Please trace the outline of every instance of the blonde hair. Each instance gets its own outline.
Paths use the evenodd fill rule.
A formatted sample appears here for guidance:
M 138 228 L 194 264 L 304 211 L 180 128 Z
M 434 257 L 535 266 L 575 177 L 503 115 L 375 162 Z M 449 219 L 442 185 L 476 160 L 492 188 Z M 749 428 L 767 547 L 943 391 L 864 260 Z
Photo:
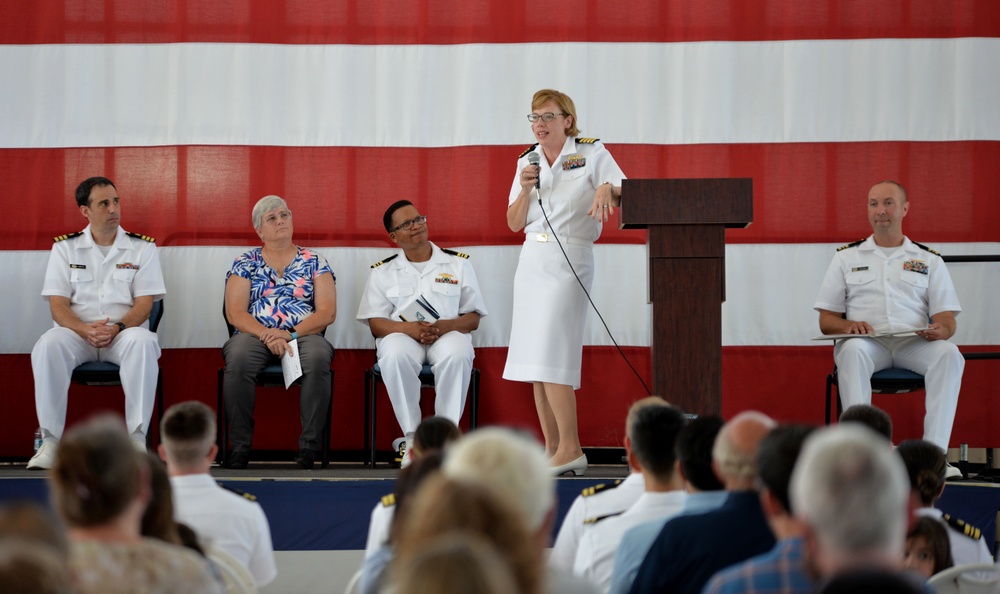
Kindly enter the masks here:
M 497 551 L 482 536 L 469 532 L 459 532 L 443 536 L 433 541 L 422 551 L 413 557 L 406 565 L 399 568 L 395 592 L 399 594 L 518 594 L 517 586 L 511 569 Z
M 543 89 L 536 92 L 533 97 L 531 104 L 532 110 L 538 109 L 550 101 L 554 101 L 559 107 L 563 114 L 572 117 L 571 125 L 566 131 L 567 136 L 572 137 L 577 137 L 580 133 L 577 123 L 577 114 L 574 102 L 569 96 L 564 93 L 551 89 Z

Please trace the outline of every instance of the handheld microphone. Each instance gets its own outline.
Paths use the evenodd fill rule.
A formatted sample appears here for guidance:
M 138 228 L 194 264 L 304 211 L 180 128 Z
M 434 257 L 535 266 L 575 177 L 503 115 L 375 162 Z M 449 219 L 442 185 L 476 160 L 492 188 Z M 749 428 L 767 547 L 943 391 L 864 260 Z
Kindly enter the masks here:
M 527 156 L 528 161 L 530 165 L 534 165 L 537 170 L 536 174 L 537 176 L 535 186 L 536 189 L 540 189 L 540 155 L 535 151 L 531 151 Z

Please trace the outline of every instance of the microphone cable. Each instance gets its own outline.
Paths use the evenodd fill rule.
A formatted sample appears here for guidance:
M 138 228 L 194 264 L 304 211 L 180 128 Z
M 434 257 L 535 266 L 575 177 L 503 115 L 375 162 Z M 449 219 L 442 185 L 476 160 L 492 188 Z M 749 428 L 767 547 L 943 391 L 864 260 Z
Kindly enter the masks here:
M 553 231 L 553 235 L 566 261 L 594 311 L 598 316 L 609 337 L 622 358 L 642 385 L 648 396 L 653 394 L 646 383 L 625 354 L 617 342 L 600 312 L 593 301 L 587 289 L 574 268 L 551 223 L 542 203 L 540 191 L 536 186 L 535 191 L 538 203 L 541 209 L 544 218 L 549 229 Z

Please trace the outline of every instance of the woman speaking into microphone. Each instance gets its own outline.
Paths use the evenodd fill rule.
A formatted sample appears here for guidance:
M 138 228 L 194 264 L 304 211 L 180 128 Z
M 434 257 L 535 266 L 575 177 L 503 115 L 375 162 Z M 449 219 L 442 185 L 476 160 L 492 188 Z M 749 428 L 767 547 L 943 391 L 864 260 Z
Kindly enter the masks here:
M 579 440 L 575 394 L 580 385 L 584 325 L 589 301 L 580 284 L 589 292 L 593 278 L 593 245 L 607 220 L 621 202 L 621 181 L 625 176 L 605 146 L 597 138 L 580 138 L 574 102 L 566 94 L 545 88 L 534 95 L 528 117 L 536 143 L 521 154 L 509 196 L 507 219 L 511 231 L 525 231 L 525 238 L 514 279 L 513 320 L 507 360 L 503 375 L 506 380 L 532 382 L 536 408 L 553 474 L 583 474 L 588 464 Z

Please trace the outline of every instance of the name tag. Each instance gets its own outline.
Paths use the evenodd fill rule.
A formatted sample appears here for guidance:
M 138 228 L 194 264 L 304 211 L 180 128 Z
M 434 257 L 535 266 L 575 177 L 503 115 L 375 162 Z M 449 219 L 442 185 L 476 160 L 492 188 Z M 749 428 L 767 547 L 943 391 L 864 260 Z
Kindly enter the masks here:
M 852 272 L 865 271 L 866 271 L 870 268 L 868 266 L 865 266 L 861 267 L 856 267 L 852 268 Z

